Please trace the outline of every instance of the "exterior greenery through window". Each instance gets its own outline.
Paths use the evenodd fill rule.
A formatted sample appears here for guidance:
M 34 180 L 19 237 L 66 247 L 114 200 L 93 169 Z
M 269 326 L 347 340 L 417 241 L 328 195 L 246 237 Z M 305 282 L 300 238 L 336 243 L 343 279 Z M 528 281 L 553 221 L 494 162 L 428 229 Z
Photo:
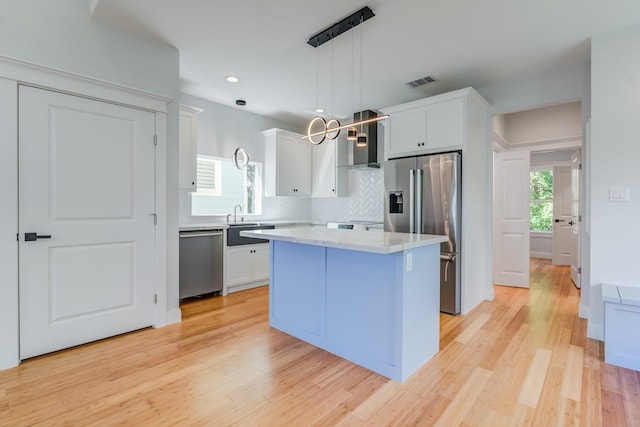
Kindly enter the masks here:
M 540 170 L 530 172 L 530 231 L 552 231 L 553 221 L 553 170 Z

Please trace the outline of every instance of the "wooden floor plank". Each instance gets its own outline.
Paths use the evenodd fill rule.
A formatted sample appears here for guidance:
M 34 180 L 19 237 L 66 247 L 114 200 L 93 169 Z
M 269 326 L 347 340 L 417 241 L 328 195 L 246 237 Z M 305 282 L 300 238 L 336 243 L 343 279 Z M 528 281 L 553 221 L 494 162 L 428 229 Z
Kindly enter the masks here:
M 322 426 L 398 425 L 403 426 L 536 426 L 543 425 L 636 426 L 640 417 L 640 373 L 603 363 L 603 343 L 586 338 L 586 321 L 577 317 L 580 293 L 570 280 L 569 268 L 552 266 L 548 260 L 531 259 L 531 289 L 495 286 L 495 301 L 485 301 L 465 316 L 440 315 L 440 351 L 402 385 L 269 327 L 268 322 L 268 286 L 219 297 L 191 299 L 182 303 L 183 322 L 163 328 L 142 330 L 24 361 L 19 367 L 0 372 L 0 426 L 110 425 L 197 426 L 313 425 Z
M 532 408 L 536 408 L 544 383 L 551 358 L 551 351 L 540 348 L 537 350 L 519 394 L 518 401 Z
M 569 345 L 568 356 L 565 365 L 561 395 L 566 398 L 573 399 L 574 401 L 579 403 L 581 401 L 583 365 L 583 348 L 573 345 Z

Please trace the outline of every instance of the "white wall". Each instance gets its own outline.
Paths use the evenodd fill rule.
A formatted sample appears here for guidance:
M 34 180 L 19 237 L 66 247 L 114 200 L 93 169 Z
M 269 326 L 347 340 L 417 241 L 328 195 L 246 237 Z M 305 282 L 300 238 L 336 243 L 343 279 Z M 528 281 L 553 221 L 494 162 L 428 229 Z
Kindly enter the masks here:
M 534 232 L 530 232 L 530 257 L 550 259 L 552 258 L 552 233 Z
M 506 115 L 504 132 L 502 136 L 511 144 L 515 146 L 565 141 L 573 139 L 581 140 L 582 130 L 581 102 L 577 101 L 518 112 Z
M 589 64 L 583 64 L 569 68 L 540 75 L 530 79 L 482 87 L 476 89 L 491 105 L 492 114 L 505 114 L 540 107 L 554 105 L 579 100 L 584 100 L 584 95 L 588 93 L 589 78 Z
M 591 209 L 591 279 L 591 314 L 588 330 L 589 337 L 602 339 L 602 307 L 600 283 L 610 283 L 640 287 L 640 274 L 638 269 L 640 229 L 637 223 L 640 216 L 640 174 L 637 169 L 640 156 L 640 56 L 637 51 L 640 44 L 640 23 L 620 30 L 597 36 L 592 38 L 592 67 L 591 88 L 592 92 L 591 183 L 590 205 Z M 608 201 L 609 189 L 618 186 L 630 187 L 631 202 L 617 203 Z
M 2 23 L 0 27 L 0 57 L 11 58 L 70 73 L 175 98 L 179 96 L 179 55 L 177 49 L 130 36 L 120 30 L 95 21 L 89 17 L 89 2 L 85 0 L 38 0 L 22 1 L 0 0 Z M 16 137 L 15 132 L 17 108 L 15 80 L 4 82 L 0 73 L 2 96 L 0 106 L 3 121 L 0 130 L 0 170 L 2 174 L 0 188 L 0 255 L 2 266 L 0 270 L 0 350 L 0 369 L 14 365 L 17 361 L 18 348 L 17 263 L 16 225 L 17 211 Z M 178 243 L 177 178 L 178 158 L 178 114 L 177 101 L 168 105 L 169 116 L 165 132 L 168 141 L 166 172 L 169 191 L 167 195 L 168 215 L 166 219 L 168 292 L 166 297 L 170 311 L 178 309 L 177 251 Z
M 139 89 L 165 95 L 176 96 L 179 75 L 178 52 L 175 48 L 132 36 L 121 30 L 105 24 L 89 17 L 89 0 L 30 0 L 26 1 L 0 0 L 0 9 L 2 13 L 2 24 L 0 28 L 0 55 L 21 59 L 25 61 Z
M 0 370 L 8 367 L 15 366 L 18 362 L 18 329 L 19 325 L 18 300 L 18 245 L 16 239 L 18 227 L 18 216 L 17 203 L 18 199 L 17 176 L 18 172 L 17 163 L 18 155 L 16 142 L 17 138 L 17 93 L 15 82 L 0 78 L 0 132 L 0 200 L 0 260 Z
M 183 104 L 199 108 L 203 110 L 198 116 L 198 153 L 218 157 L 231 158 L 236 148 L 241 147 L 247 151 L 251 160 L 264 163 L 264 139 L 262 131 L 272 128 L 278 128 L 301 133 L 305 130 L 298 126 L 244 111 L 240 108 L 234 108 L 226 106 L 201 98 L 186 94 L 182 94 L 179 101 Z M 263 200 L 263 214 L 252 219 L 266 219 L 309 220 L 311 216 L 311 203 L 309 198 L 285 197 L 270 197 Z M 226 222 L 225 216 L 202 216 L 190 217 L 190 198 L 187 191 L 181 190 L 179 196 L 179 206 L 180 216 L 179 221 L 181 225 Z

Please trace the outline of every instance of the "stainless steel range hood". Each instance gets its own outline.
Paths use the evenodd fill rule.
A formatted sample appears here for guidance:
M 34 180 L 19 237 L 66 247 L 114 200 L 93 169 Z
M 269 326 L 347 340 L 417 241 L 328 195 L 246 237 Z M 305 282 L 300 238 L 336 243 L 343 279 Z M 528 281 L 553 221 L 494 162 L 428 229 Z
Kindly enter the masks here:
M 367 145 L 360 147 L 353 142 L 353 163 L 349 168 L 380 168 L 380 164 L 378 160 L 379 151 L 378 142 L 378 121 L 375 121 L 362 125 L 362 131 L 367 134 Z M 365 110 L 361 112 L 354 113 L 353 118 L 354 122 L 365 120 L 377 117 L 379 113 L 369 110 Z M 360 126 L 357 126 L 358 132 L 360 132 Z

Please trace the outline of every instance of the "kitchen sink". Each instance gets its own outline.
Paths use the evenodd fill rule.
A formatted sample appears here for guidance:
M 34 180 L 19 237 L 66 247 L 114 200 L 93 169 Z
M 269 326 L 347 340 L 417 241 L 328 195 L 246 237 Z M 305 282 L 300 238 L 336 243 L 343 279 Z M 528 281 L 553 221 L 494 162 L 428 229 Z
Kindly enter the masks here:
M 236 223 L 230 224 L 227 230 L 227 246 L 233 246 L 262 243 L 268 243 L 269 239 L 258 239 L 240 236 L 240 231 L 247 231 L 265 229 L 274 229 L 275 225 L 261 225 L 257 223 Z

